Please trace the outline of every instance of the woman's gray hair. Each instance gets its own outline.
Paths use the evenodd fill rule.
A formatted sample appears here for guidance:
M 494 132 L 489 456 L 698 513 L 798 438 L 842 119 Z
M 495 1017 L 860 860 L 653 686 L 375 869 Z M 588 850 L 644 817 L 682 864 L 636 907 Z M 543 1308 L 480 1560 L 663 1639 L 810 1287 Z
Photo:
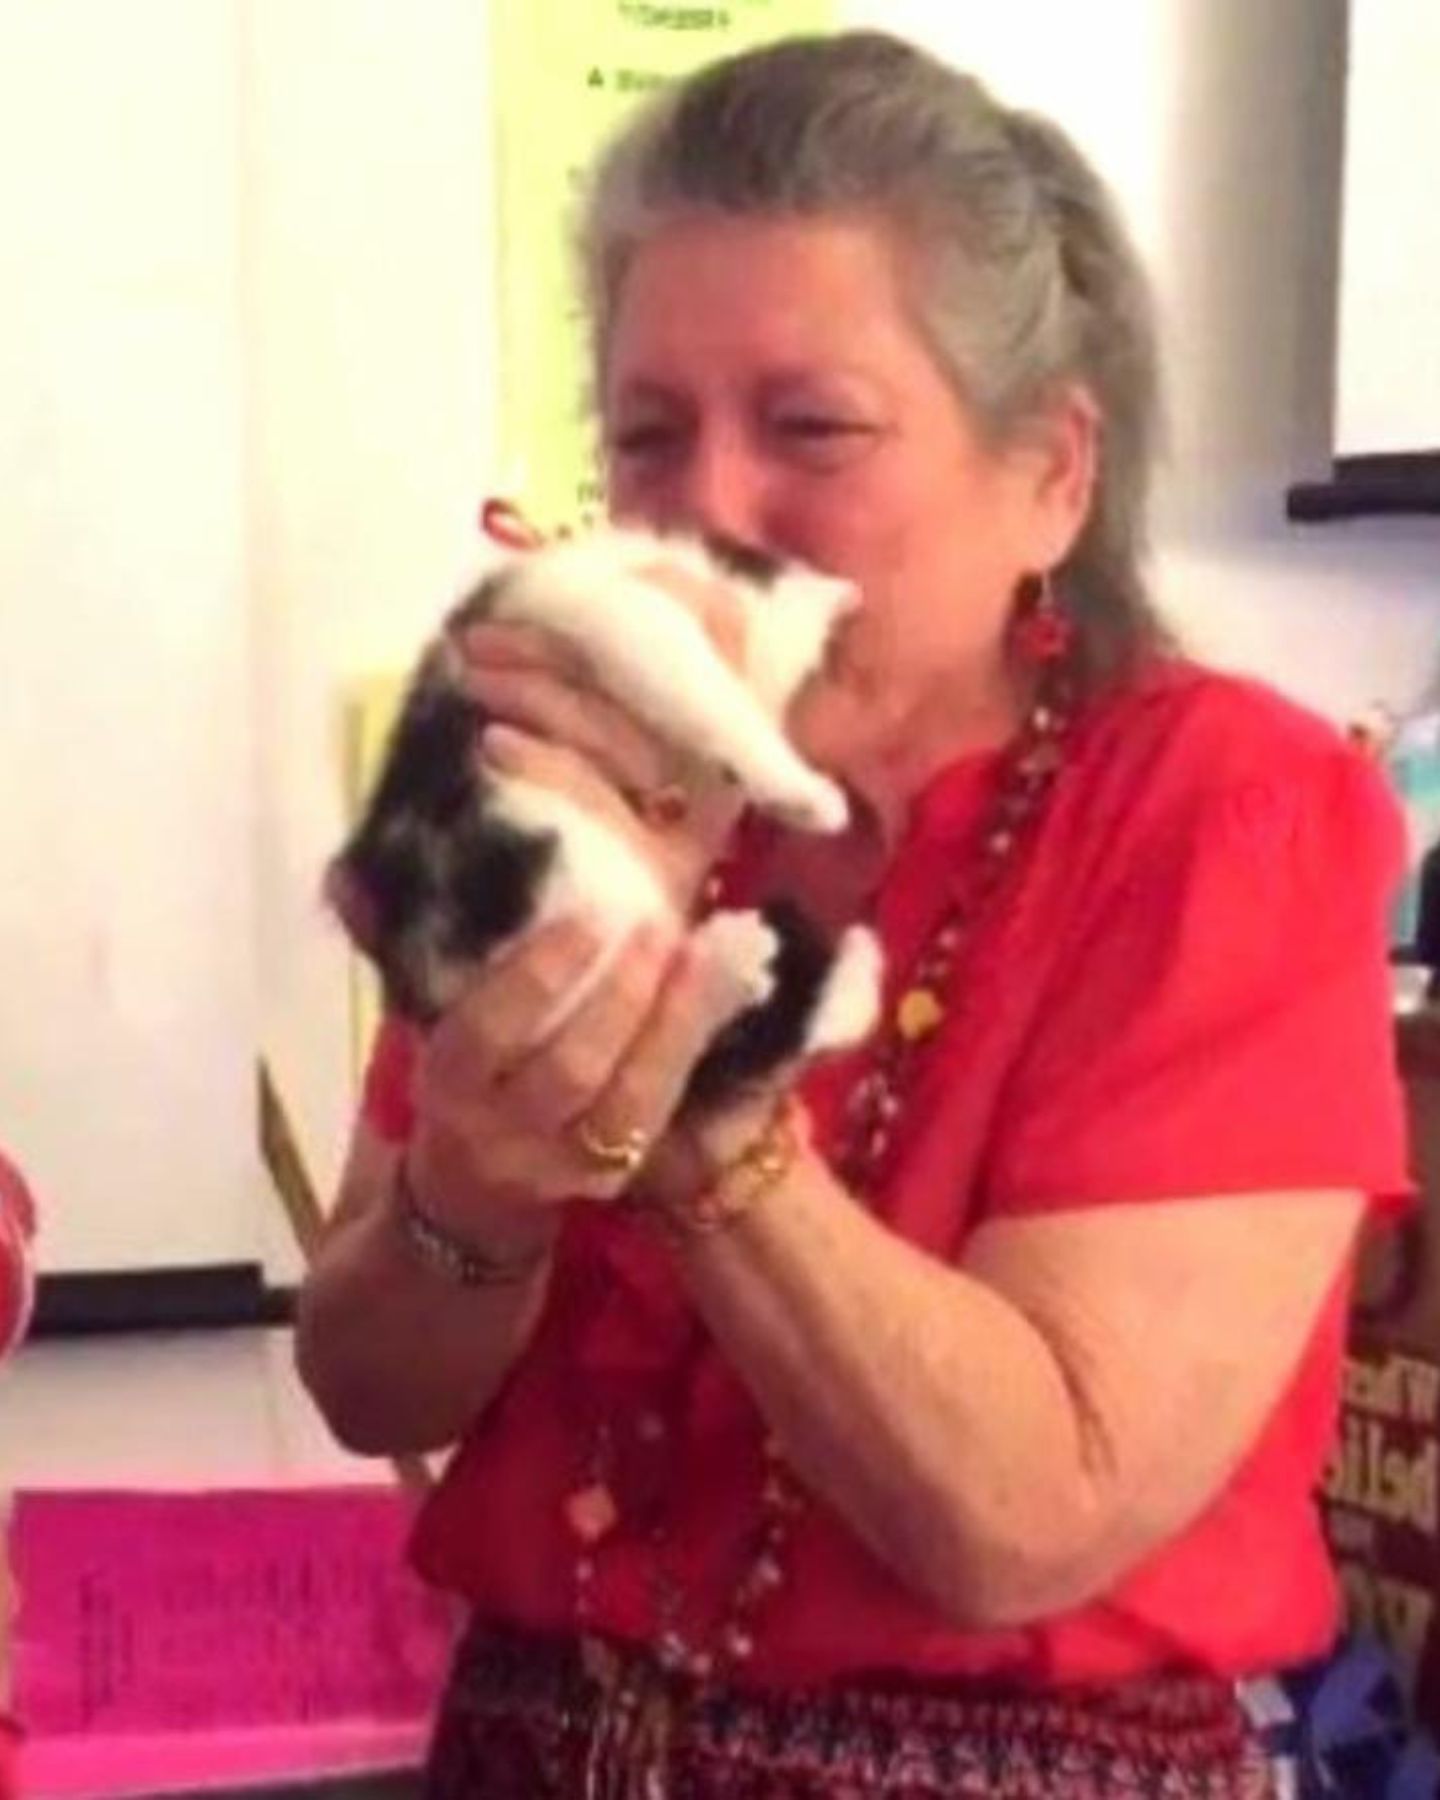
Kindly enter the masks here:
M 1159 414 L 1156 332 L 1148 282 L 1104 184 L 1061 129 L 1042 117 L 1002 107 L 979 82 L 887 33 L 859 32 L 783 41 L 723 60 L 653 97 L 600 158 L 586 198 L 579 244 L 593 335 L 594 369 L 600 386 L 621 285 L 635 251 L 666 225 L 704 212 L 763 217 L 872 217 L 894 232 L 917 272 L 912 291 L 917 323 L 970 411 L 994 442 L 1005 442 L 1069 382 L 1090 393 L 1101 416 L 1098 480 L 1091 516 L 1055 579 L 1078 625 L 1080 677 L 1089 687 L 1130 669 L 1167 640 L 1148 599 L 1144 572 L 1147 509 Z

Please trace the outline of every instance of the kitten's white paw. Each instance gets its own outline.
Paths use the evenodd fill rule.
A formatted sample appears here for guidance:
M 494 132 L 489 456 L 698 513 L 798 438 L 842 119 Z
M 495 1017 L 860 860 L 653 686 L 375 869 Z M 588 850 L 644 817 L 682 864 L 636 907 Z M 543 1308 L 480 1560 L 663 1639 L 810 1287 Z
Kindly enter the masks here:
M 849 820 L 849 806 L 844 792 L 837 784 L 822 776 L 814 775 L 801 782 L 794 782 L 785 793 L 778 795 L 770 810 L 784 823 L 794 828 L 821 833 L 833 833 L 844 829 Z
M 849 1047 L 862 1041 L 873 1028 L 879 1016 L 883 989 L 883 961 L 879 939 L 865 926 L 852 926 L 843 933 L 819 999 L 807 1029 L 804 1047 L 808 1055 Z
M 692 949 L 700 948 L 730 977 L 736 994 L 732 1017 L 768 1000 L 775 986 L 774 964 L 780 943 L 774 931 L 757 911 L 716 912 L 698 926 L 691 936 Z

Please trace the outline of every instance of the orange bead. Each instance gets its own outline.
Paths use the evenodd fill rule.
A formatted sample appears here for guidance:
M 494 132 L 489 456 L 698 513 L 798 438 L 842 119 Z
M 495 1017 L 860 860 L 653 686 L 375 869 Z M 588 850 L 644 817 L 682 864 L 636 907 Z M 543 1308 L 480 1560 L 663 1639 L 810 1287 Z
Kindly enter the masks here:
M 936 995 L 929 989 L 916 987 L 906 992 L 899 1001 L 896 1016 L 896 1025 L 902 1037 L 912 1043 L 929 1036 L 943 1020 L 944 1009 Z
M 618 1522 L 619 1512 L 610 1489 L 603 1483 L 598 1482 L 569 1494 L 564 1501 L 564 1516 L 574 1535 L 584 1544 L 594 1544 L 607 1535 Z

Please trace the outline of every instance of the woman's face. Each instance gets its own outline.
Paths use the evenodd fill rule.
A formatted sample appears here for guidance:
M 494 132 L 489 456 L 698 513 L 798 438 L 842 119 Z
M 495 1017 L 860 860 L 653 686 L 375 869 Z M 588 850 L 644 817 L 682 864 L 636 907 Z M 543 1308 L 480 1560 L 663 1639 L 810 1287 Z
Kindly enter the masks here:
M 620 520 L 724 535 L 748 547 L 801 559 L 857 583 L 863 605 L 845 625 L 824 677 L 806 691 L 791 723 L 803 748 L 823 765 L 840 768 L 868 746 L 931 715 L 958 718 L 957 703 L 1002 684 L 1006 622 L 1019 578 L 1061 560 L 1088 505 L 1088 470 L 1073 469 L 1082 405 L 1062 430 L 1000 453 L 986 446 L 905 309 L 899 257 L 879 226 L 855 221 L 700 218 L 669 226 L 638 253 L 626 277 L 614 322 L 603 405 L 611 512 Z

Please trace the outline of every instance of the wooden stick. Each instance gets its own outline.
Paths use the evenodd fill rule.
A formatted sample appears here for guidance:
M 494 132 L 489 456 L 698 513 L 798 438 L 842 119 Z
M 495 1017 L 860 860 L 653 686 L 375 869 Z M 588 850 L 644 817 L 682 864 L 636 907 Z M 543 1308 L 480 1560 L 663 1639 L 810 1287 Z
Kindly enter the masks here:
M 306 1167 L 287 1114 L 272 1075 L 262 1057 L 258 1069 L 260 1142 L 265 1163 L 307 1266 L 312 1262 L 326 1231 L 326 1213 Z M 424 1495 L 434 1484 L 434 1476 L 422 1455 L 405 1455 L 390 1459 L 398 1480 L 411 1492 Z

